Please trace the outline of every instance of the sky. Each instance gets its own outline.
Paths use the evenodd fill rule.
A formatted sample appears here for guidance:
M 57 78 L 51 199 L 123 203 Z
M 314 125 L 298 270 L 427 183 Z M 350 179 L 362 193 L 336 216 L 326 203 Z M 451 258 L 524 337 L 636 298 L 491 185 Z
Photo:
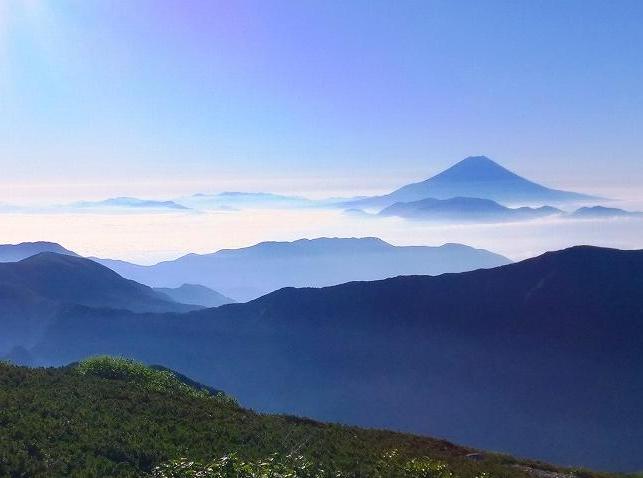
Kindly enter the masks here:
M 548 185 L 591 192 L 619 189 L 640 190 L 643 174 L 643 1 L 545 1 L 388 1 L 366 0 L 337 1 L 49 0 L 0 0 L 0 201 L 85 199 L 114 196 L 165 197 L 200 191 L 239 190 L 293 192 L 312 196 L 382 192 L 436 173 L 468 155 L 485 154 L 520 174 Z

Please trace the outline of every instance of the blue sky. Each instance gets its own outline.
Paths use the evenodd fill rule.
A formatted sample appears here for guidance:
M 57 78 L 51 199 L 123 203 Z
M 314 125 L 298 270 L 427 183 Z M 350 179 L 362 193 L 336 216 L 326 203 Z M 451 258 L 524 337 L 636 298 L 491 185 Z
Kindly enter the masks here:
M 319 193 L 381 190 L 430 175 L 470 154 L 485 154 L 528 177 L 554 185 L 592 191 L 605 187 L 637 188 L 643 179 L 643 1 L 623 1 L 266 1 L 246 2 L 126 0 L 2 0 L 0 10 L 0 200 L 45 195 L 79 197 L 122 194 L 160 196 L 199 190 L 246 189 Z

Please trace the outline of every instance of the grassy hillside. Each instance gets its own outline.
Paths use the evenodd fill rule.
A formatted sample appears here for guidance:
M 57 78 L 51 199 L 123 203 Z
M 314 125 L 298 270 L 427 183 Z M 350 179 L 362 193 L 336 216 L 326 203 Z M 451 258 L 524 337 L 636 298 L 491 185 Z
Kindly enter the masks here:
M 107 477 L 270 476 L 315 477 L 320 476 L 425 477 L 478 477 L 485 473 L 494 478 L 535 476 L 552 478 L 560 475 L 545 475 L 533 468 L 556 471 L 549 467 L 518 462 L 512 458 L 485 453 L 480 461 L 465 456 L 473 451 L 443 441 L 384 431 L 360 429 L 287 416 L 262 415 L 242 408 L 227 396 L 192 387 L 167 371 L 152 369 L 130 361 L 104 358 L 88 360 L 66 368 L 32 369 L 0 363 L 0 477 Z M 584 476 L 598 476 L 583 471 Z

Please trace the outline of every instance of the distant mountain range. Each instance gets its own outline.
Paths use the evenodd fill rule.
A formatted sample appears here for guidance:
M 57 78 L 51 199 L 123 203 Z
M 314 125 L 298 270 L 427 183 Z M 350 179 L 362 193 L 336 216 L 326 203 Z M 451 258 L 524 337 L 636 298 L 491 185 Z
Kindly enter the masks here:
M 177 202 L 195 209 L 212 209 L 219 210 L 256 209 L 272 208 L 276 209 L 287 208 L 294 208 L 318 206 L 319 202 L 302 197 L 281 195 L 277 194 L 260 192 L 256 193 L 248 192 L 224 192 L 212 194 L 200 193 L 189 196 L 180 197 L 175 200 Z
M 116 260 L 94 259 L 128 278 L 156 287 L 174 287 L 184 283 L 202 284 L 237 300 L 246 301 L 283 287 L 293 286 L 298 287 L 306 286 L 317 287 L 332 285 L 355 280 L 373 280 L 400 275 L 421 274 L 436 274 L 492 267 L 509 263 L 510 259 L 488 251 L 457 244 L 448 244 L 438 247 L 416 246 L 397 247 L 376 238 L 320 238 L 311 240 L 303 239 L 292 242 L 265 242 L 246 248 L 223 250 L 209 254 L 190 254 L 175 260 L 163 262 L 152 266 L 144 266 Z
M 16 345 L 28 345 L 38 338 L 56 311 L 73 304 L 102 308 L 123 309 L 140 312 L 184 312 L 201 308 L 193 305 L 180 304 L 144 285 L 123 278 L 113 271 L 90 260 L 71 255 L 48 252 L 42 252 L 17 262 L 0 263 L 0 320 L 3 332 L 0 338 L 0 353 Z M 52 249 L 59 249 L 60 245 L 48 243 Z
M 270 193 L 234 192 L 223 192 L 213 194 L 199 193 L 168 200 L 155 200 L 132 197 L 116 197 L 93 201 L 78 201 L 67 204 L 51 206 L 17 206 L 0 204 L 0 213 L 25 212 L 48 213 L 77 211 L 136 212 L 161 212 L 226 211 L 232 212 L 244 209 L 283 209 L 319 207 L 331 207 L 342 199 L 329 199 L 313 200 L 302 197 L 282 195 Z
M 70 204 L 68 207 L 84 209 L 107 208 L 123 208 L 127 209 L 131 208 L 138 209 L 160 209 L 183 210 L 188 210 L 189 208 L 183 205 L 173 201 L 168 201 L 150 200 L 128 197 L 118 197 L 97 201 L 81 201 Z
M 207 287 L 197 284 L 184 284 L 176 288 L 155 288 L 154 290 L 166 295 L 174 301 L 184 304 L 193 304 L 198 306 L 213 307 L 236 302 L 234 300 L 223 295 Z
M 59 244 L 51 242 L 41 241 L 36 242 L 25 242 L 17 244 L 0 244 L 0 262 L 16 262 L 42 252 L 52 252 L 65 255 L 78 256 L 76 253 L 66 249 Z
M 473 156 L 464 159 L 446 170 L 424 181 L 406 185 L 388 194 L 342 203 L 343 208 L 384 208 L 399 202 L 414 202 L 430 198 L 437 199 L 447 199 L 458 197 L 488 199 L 507 204 L 556 204 L 600 199 L 586 194 L 551 189 L 521 177 L 484 156 Z
M 397 247 L 376 238 L 320 238 L 311 240 L 304 239 L 292 242 L 265 242 L 247 248 L 223 250 L 210 254 L 189 254 L 173 261 L 167 261 L 151 266 L 144 266 L 118 260 L 90 258 L 123 276 L 157 288 L 170 299 L 185 304 L 212 307 L 240 300 L 249 300 L 283 287 L 294 286 L 322 286 L 357 280 L 372 280 L 401 275 L 458 272 L 507 264 L 511 260 L 495 253 L 458 244 L 446 244 L 440 247 L 414 246 Z M 0 262 L 17 261 L 41 252 L 52 252 L 77 256 L 74 252 L 52 242 L 38 242 L 13 245 L 0 245 Z
M 629 217 L 634 217 L 643 218 L 643 212 L 633 211 L 627 211 L 622 209 L 599 206 L 594 206 L 592 207 L 583 207 L 578 209 L 571 214 L 572 217 L 577 218 L 585 218 L 589 219 L 606 218 Z
M 249 209 L 342 208 L 357 214 L 361 210 L 378 211 L 398 203 L 413 203 L 432 199 L 447 200 L 457 198 L 484 199 L 498 202 L 505 206 L 514 205 L 561 205 L 567 203 L 584 203 L 602 198 L 579 193 L 548 188 L 517 175 L 485 156 L 472 156 L 465 159 L 436 175 L 423 181 L 406 185 L 388 194 L 370 197 L 314 199 L 262 192 L 241 192 L 199 193 L 170 200 L 152 200 L 129 197 L 119 197 L 96 201 L 81 201 L 57 207 L 20 208 L 25 211 L 48 212 L 73 210 L 108 211 L 148 211 L 152 212 L 213 210 L 218 211 L 233 211 Z M 0 208 L 0 212 L 16 212 L 15 206 Z
M 563 214 L 562 210 L 548 206 L 534 208 L 528 207 L 510 208 L 503 206 L 496 202 L 488 199 L 461 197 L 456 197 L 449 199 L 426 199 L 405 203 L 396 203 L 383 209 L 378 215 L 383 216 L 395 216 L 407 218 L 444 222 L 453 222 L 457 223 L 466 222 L 503 222 L 527 220 Z
M 643 251 L 623 251 L 590 247 L 575 247 L 497 268 L 445 275 L 399 277 L 373 282 L 356 282 L 319 289 L 283 289 L 246 304 L 234 304 L 186 314 L 145 314 L 81 307 L 60 311 L 41 342 L 29 351 L 37 364 L 63 364 L 97 353 L 131 356 L 152 363 L 160 363 L 233 394 L 245 405 L 264 411 L 278 411 L 379 428 L 383 427 L 441 436 L 467 444 L 565 464 L 626 471 L 643 470 L 643 417 L 639 411 L 643 396 L 643 363 L 639 357 L 643 336 Z
M 475 198 L 456 197 L 442 200 L 432 198 L 406 203 L 396 203 L 383 209 L 376 215 L 387 217 L 393 216 L 419 220 L 452 223 L 489 223 L 521 221 L 553 216 L 575 219 L 604 219 L 628 217 L 635 218 L 643 218 L 643 212 L 627 211 L 622 209 L 599 206 L 582 207 L 570 213 L 550 206 L 508 208 L 492 200 Z M 374 217 L 362 211 L 361 213 Z M 352 214 L 359 214 L 353 210 Z

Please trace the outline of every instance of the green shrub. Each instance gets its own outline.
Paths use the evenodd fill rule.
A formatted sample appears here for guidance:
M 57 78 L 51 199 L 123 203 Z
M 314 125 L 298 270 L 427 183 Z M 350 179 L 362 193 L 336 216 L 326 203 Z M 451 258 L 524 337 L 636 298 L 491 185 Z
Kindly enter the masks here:
M 173 394 L 180 394 L 196 398 L 211 398 L 232 404 L 237 404 L 232 398 L 222 393 L 212 395 L 209 391 L 190 386 L 178 379 L 170 370 L 156 370 L 134 360 L 107 356 L 98 356 L 83 360 L 76 367 L 76 371 L 81 375 L 93 376 L 105 379 L 127 381 L 142 387 L 148 391 Z

